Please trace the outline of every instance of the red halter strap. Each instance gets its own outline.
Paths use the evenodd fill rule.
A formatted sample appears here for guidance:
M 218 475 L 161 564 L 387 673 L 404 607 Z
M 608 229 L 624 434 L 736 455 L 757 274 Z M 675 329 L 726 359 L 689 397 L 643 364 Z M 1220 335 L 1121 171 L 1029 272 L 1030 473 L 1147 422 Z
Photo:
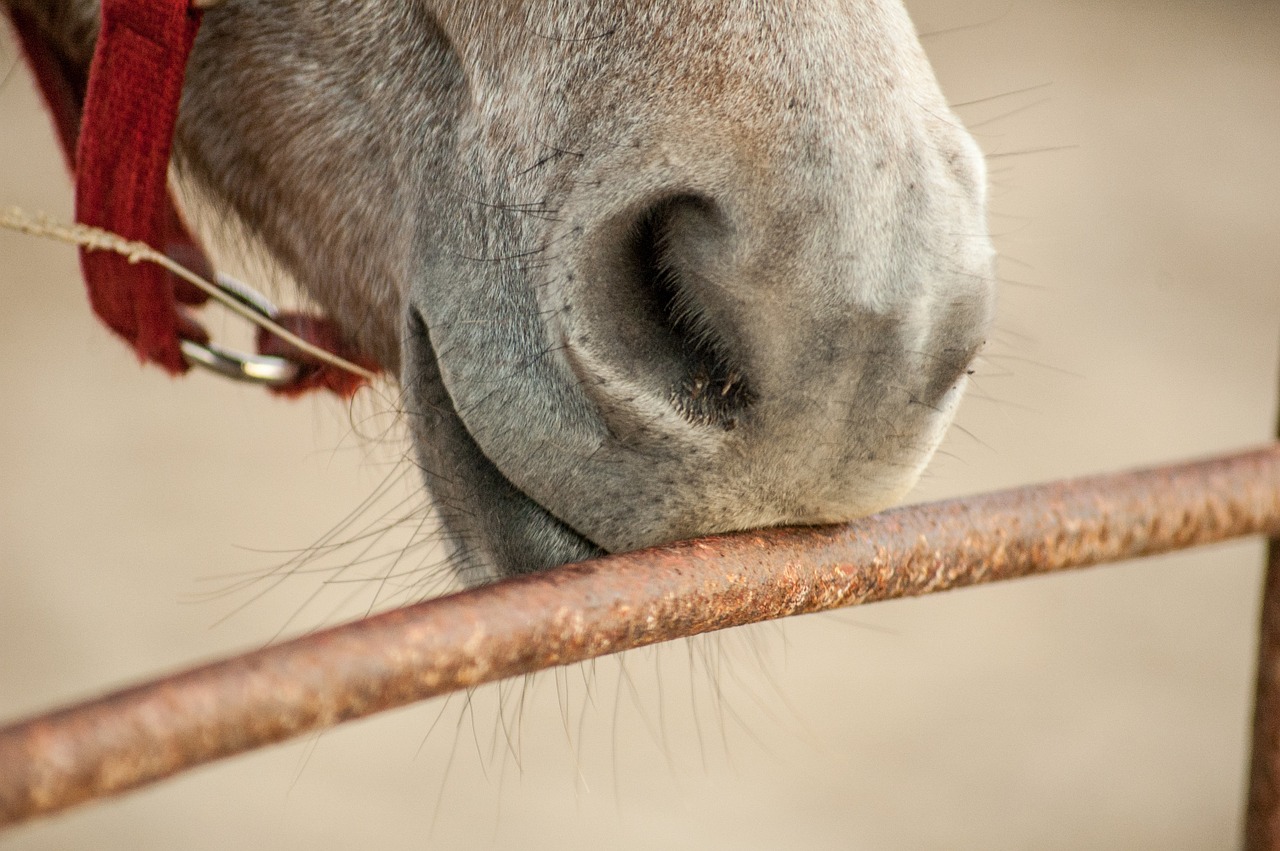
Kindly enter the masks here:
M 76 78 L 33 21 L 13 10 L 11 16 L 26 55 L 57 126 L 64 152 L 76 177 L 76 220 L 151 245 L 210 280 L 210 264 L 182 221 L 166 180 L 185 69 L 202 16 L 189 0 L 102 0 L 100 31 L 84 92 L 77 91 Z M 190 368 L 181 351 L 182 339 L 206 342 L 209 336 L 178 307 L 204 303 L 205 294 L 153 264 L 131 262 L 113 253 L 81 249 L 81 265 L 92 305 L 101 320 L 132 345 L 142 362 L 154 362 L 176 375 Z M 321 386 L 348 397 L 364 382 L 359 376 L 303 357 L 280 339 L 260 335 L 259 349 L 304 363 L 294 383 L 272 389 L 290 396 Z M 276 321 L 338 355 L 376 371 L 376 365 L 345 347 L 333 348 L 342 338 L 332 323 L 318 317 L 285 314 Z

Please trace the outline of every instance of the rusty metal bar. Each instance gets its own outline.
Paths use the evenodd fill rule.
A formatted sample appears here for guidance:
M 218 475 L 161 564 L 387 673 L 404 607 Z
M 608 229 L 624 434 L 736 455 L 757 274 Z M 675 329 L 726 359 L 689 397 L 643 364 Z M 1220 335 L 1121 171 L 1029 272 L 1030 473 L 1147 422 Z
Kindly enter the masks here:
M 418 604 L 191 670 L 0 729 L 0 827 L 148 784 L 191 767 L 404 704 L 499 679 L 731 626 L 1159 553 L 1251 534 L 1280 535 L 1280 444 L 1242 454 L 1147 471 L 1106 475 L 892 510 L 846 526 L 771 530 L 710 538 L 581 563 Z
M 1261 606 L 1252 747 L 1245 828 L 1245 851 L 1280 851 L 1280 536 L 1274 536 L 1269 540 L 1266 571 Z M 1277 411 L 1277 437 L 1280 438 L 1280 407 Z
M 1262 602 L 1250 779 L 1246 818 L 1245 851 L 1275 851 L 1280 848 L 1280 538 L 1273 537 L 1269 542 L 1267 567 Z

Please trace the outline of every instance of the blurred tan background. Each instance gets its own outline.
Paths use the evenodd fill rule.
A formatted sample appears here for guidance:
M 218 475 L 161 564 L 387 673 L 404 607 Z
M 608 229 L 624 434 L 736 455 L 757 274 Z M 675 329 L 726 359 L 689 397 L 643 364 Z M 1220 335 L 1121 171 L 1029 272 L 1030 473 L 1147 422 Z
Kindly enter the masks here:
M 1261 545 L 1248 542 L 1166 558 L 822 616 L 666 647 L 400 711 L 283 747 L 214 765 L 146 791 L 4 835 L 0 847 L 18 849 L 673 848 L 677 849 L 1225 849 L 1239 846 Z M 946 91 L 992 158 L 993 214 L 1005 281 L 998 329 L 955 430 L 913 500 L 1221 452 L 1267 440 L 1274 420 L 1280 293 L 1280 6 L 1274 2 L 937 0 L 910 4 Z M 429 569 L 438 557 L 421 545 L 396 565 L 394 553 L 422 516 L 375 395 L 348 409 L 326 399 L 289 404 L 199 375 L 178 383 L 144 369 L 89 316 L 71 249 L 0 233 L 0 718 L 12 718 L 416 594 L 421 574 L 383 584 L 369 577 Z M 0 54 L 0 202 L 69 216 L 70 190 L 31 84 L 6 33 Z M 389 475 L 390 484 L 336 541 L 351 540 L 364 525 L 410 517 L 391 538 L 374 542 L 366 565 L 361 540 L 322 555 L 281 585 L 245 579 L 282 567 L 361 507 Z

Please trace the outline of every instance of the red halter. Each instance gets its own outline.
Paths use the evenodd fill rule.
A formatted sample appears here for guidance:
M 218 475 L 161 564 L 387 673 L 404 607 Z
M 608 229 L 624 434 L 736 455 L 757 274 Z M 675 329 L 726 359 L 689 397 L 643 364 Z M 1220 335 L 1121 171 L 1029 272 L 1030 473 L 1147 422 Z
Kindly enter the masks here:
M 184 225 L 166 181 L 185 68 L 202 16 L 192 0 L 102 0 L 100 32 L 84 92 L 77 91 L 75 68 L 71 70 L 34 22 L 15 10 L 10 13 L 27 58 L 57 126 L 60 142 L 76 181 L 76 220 L 151 245 L 209 280 L 212 276 L 209 262 Z M 207 295 L 152 264 L 131 262 L 110 252 L 81 250 L 82 269 L 94 310 L 108 326 L 132 345 L 142 362 L 155 362 L 174 375 L 190 369 L 182 350 L 182 340 L 206 343 L 209 335 L 178 306 L 203 304 Z M 259 351 L 296 361 L 303 366 L 294 380 L 272 389 L 291 396 L 320 386 L 349 397 L 364 380 L 340 368 L 316 362 L 275 336 L 259 334 Z M 376 372 L 376 364 L 343 346 L 337 328 L 324 318 L 286 313 L 275 320 L 310 342 Z

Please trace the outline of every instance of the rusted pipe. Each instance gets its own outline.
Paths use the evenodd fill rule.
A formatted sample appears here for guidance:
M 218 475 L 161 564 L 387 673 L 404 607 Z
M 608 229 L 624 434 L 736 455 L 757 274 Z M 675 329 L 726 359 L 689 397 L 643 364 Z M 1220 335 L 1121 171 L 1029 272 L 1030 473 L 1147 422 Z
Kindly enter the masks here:
M 7 825 L 153 782 L 188 768 L 421 699 L 512 676 L 737 625 L 1164 552 L 1251 534 L 1280 534 L 1280 444 L 1238 455 L 1153 470 L 1093 477 L 889 511 L 846 526 L 772 530 L 716 537 L 586 562 L 422 603 L 178 674 L 0 729 L 0 825 Z
M 1280 539 L 1273 537 L 1269 543 L 1266 576 L 1263 590 L 1249 790 L 1246 817 L 1246 851 L 1277 851 L 1280 847 Z
M 1280 851 L 1280 536 L 1274 536 L 1269 540 L 1266 572 L 1261 607 L 1252 746 L 1245 826 L 1245 851 Z M 1280 409 L 1277 413 L 1277 437 L 1280 437 Z

